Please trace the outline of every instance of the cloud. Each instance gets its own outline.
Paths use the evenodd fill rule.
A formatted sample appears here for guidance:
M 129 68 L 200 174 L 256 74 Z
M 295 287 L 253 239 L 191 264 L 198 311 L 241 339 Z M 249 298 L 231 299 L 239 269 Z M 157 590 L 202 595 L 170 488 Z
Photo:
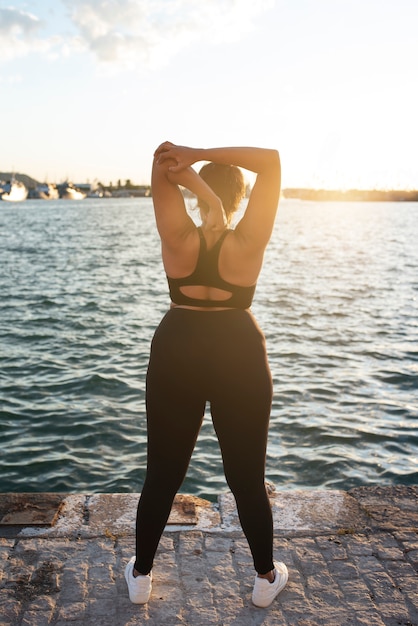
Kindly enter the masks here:
M 33 15 L 19 10 L 12 7 L 4 8 L 0 8 L 0 33 L 1 35 L 9 33 L 18 33 L 22 32 L 27 33 L 31 33 L 39 27 L 39 20 Z
M 18 57 L 22 57 L 26 56 L 32 52 L 40 52 L 47 53 L 58 41 L 58 37 L 44 38 L 37 36 L 42 27 L 42 23 L 36 16 L 13 7 L 0 8 L 0 61 L 3 62 L 11 60 Z
M 210 0 L 206 1 L 192 0 L 61 0 L 61 7 L 65 7 L 67 23 L 63 19 L 59 27 L 60 31 L 51 36 L 45 36 L 47 22 L 30 13 L 14 7 L 0 8 L 0 63 L 37 52 L 53 57 L 89 52 L 101 65 L 112 67 L 142 67 L 153 68 L 167 64 L 179 50 L 194 42 L 202 42 L 205 46 L 239 40 L 253 28 L 253 22 L 257 15 L 272 7 L 276 0 Z
M 237 40 L 252 28 L 252 22 L 256 15 L 273 6 L 274 0 L 212 0 L 205 2 L 194 0 L 63 0 L 82 43 L 100 62 L 111 63 L 134 66 L 146 63 L 152 66 L 164 64 L 182 48 L 195 41 L 202 41 L 206 44 Z

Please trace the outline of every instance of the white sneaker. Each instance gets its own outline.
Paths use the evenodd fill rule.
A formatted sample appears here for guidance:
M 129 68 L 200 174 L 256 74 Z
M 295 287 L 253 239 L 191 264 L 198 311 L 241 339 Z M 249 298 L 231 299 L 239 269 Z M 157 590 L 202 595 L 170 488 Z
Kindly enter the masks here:
M 252 601 L 255 606 L 265 608 L 270 605 L 278 594 L 282 591 L 286 584 L 288 579 L 288 571 L 286 565 L 281 562 L 275 562 L 275 579 L 271 584 L 267 579 L 256 576 L 252 596 Z
M 139 575 L 134 578 L 133 571 L 136 558 L 132 557 L 126 566 L 125 571 L 125 578 L 128 586 L 129 596 L 132 603 L 137 604 L 143 604 L 147 603 L 150 597 L 152 588 L 152 571 L 147 575 Z

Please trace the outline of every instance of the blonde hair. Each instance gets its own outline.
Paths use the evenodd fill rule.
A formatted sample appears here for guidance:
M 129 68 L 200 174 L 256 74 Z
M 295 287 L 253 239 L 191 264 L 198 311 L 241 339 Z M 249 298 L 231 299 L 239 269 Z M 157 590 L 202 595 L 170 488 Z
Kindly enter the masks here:
M 243 175 L 240 169 L 233 165 L 228 165 L 213 163 L 212 162 L 205 165 L 200 169 L 199 174 L 219 198 L 221 199 L 227 218 L 229 224 L 241 201 L 245 194 L 246 187 Z M 198 198 L 198 207 L 206 213 L 209 209 L 208 205 L 200 198 Z

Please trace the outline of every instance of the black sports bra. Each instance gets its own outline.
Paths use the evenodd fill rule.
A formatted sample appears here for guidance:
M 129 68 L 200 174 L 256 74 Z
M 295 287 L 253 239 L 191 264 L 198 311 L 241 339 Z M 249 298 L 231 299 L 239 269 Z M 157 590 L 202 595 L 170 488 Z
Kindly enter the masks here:
M 188 276 L 180 278 L 172 278 L 167 276 L 171 300 L 175 304 L 202 307 L 221 307 L 245 309 L 251 306 L 256 286 L 254 285 L 247 287 L 235 285 L 223 280 L 219 274 L 218 265 L 219 254 L 222 243 L 230 230 L 226 230 L 211 249 L 207 248 L 206 241 L 201 228 L 199 226 L 198 231 L 200 239 L 200 247 L 199 254 L 196 266 L 193 272 Z M 184 286 L 197 286 L 214 287 L 229 292 L 231 295 L 225 299 L 218 300 L 193 298 L 184 294 L 180 288 Z

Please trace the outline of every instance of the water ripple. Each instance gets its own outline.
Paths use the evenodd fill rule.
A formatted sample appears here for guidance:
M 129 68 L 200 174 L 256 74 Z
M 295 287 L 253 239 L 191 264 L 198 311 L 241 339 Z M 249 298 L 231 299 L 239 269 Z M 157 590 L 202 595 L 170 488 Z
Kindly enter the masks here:
M 74 203 L 28 201 L 17 207 L 3 207 L 0 216 L 0 288 L 0 399 L 1 491 L 140 491 L 146 464 L 145 376 L 151 337 L 169 302 L 150 199 L 89 201 Z M 267 477 L 285 489 L 313 487 L 348 488 L 359 485 L 418 482 L 418 411 L 416 402 L 418 382 L 418 282 L 418 204 L 309 203 L 283 201 L 257 289 L 253 310 L 266 335 L 275 392 L 267 457 Z M 213 499 L 226 488 L 221 457 L 208 413 L 182 490 Z

